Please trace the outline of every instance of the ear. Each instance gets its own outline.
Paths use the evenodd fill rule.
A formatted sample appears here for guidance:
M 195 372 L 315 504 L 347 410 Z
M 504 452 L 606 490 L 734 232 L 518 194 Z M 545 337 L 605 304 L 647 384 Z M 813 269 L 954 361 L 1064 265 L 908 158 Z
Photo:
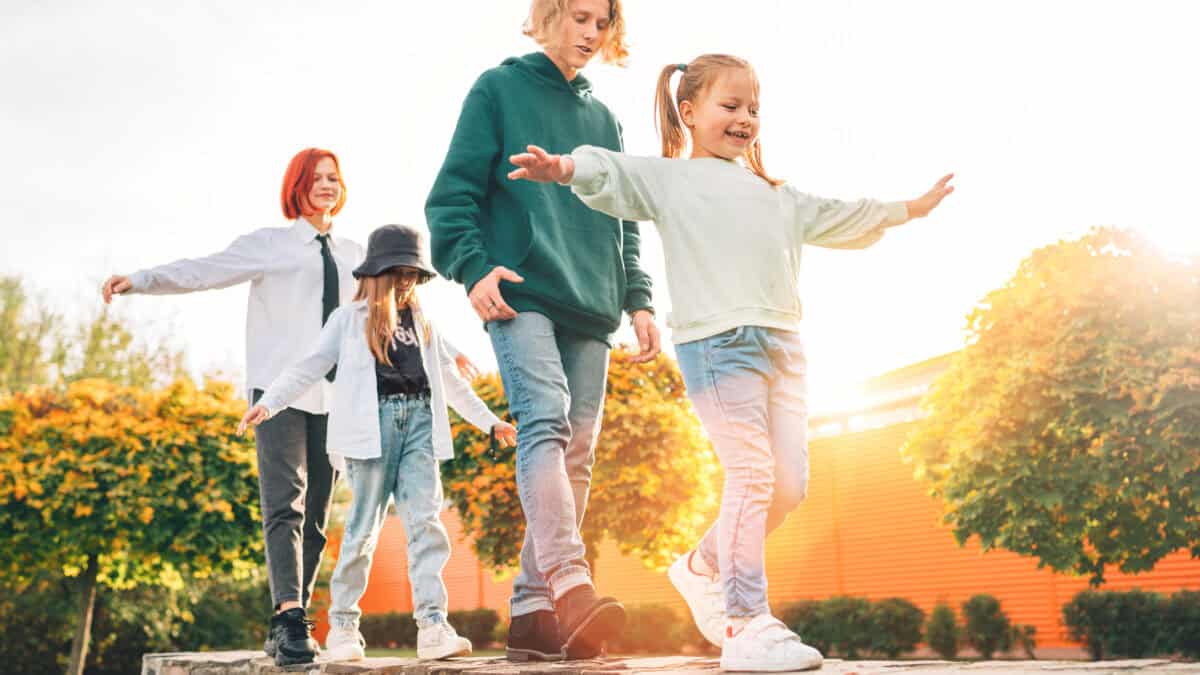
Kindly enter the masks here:
M 685 100 L 680 102 L 678 107 L 681 120 L 686 127 L 691 128 L 694 126 L 694 106 L 690 100 Z

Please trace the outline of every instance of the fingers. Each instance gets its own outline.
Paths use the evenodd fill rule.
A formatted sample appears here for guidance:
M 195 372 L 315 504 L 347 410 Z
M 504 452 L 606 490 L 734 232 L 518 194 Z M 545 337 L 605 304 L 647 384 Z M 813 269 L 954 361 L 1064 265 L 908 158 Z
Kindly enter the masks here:
M 640 352 L 629 360 L 635 363 L 644 363 L 655 359 L 661 350 L 660 334 L 652 319 L 643 319 L 636 322 L 635 329 L 639 343 Z
M 131 284 L 126 276 L 114 275 L 104 282 L 102 289 L 103 300 L 107 304 L 111 303 L 113 294 L 121 294 L 127 291 L 131 288 Z
M 249 426 L 255 426 L 263 421 L 266 416 L 266 411 L 260 406 L 256 406 L 247 411 L 237 428 L 237 435 L 243 436 L 246 430 Z
M 536 145 L 528 145 L 527 148 L 528 153 L 532 154 L 538 161 L 545 162 L 549 162 L 551 159 L 550 155 L 543 149 Z
M 512 171 L 506 175 L 511 180 L 531 179 L 528 171 L 525 167 Z
M 515 283 L 521 283 L 524 281 L 523 277 L 509 269 L 502 267 L 497 267 L 499 279 Z

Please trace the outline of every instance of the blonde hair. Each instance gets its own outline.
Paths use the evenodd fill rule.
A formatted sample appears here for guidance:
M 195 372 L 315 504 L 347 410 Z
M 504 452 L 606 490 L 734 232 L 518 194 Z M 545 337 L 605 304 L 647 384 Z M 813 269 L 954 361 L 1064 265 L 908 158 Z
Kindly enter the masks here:
M 655 122 L 662 141 L 662 156 L 672 158 L 679 157 L 686 146 L 687 138 L 678 107 L 683 101 L 696 102 L 712 85 L 723 71 L 740 68 L 748 71 L 753 80 L 755 98 L 759 92 L 759 84 L 752 67 L 747 61 L 735 56 L 720 54 L 705 54 L 686 64 L 671 64 L 663 68 L 658 79 L 655 100 Z M 753 172 L 773 186 L 782 185 L 785 181 L 773 178 L 766 172 L 763 164 L 761 142 L 758 138 L 744 153 L 745 162 Z M 683 71 L 673 99 L 670 90 L 670 81 L 673 75 L 680 70 L 682 65 Z
M 365 327 L 365 336 L 370 351 L 378 361 L 387 365 L 392 365 L 388 353 L 388 348 L 398 323 L 398 307 L 396 301 L 396 290 L 400 282 L 399 268 L 392 268 L 378 275 L 359 278 L 354 301 L 366 300 L 368 308 L 368 315 Z M 431 338 L 431 327 L 421 311 L 414 287 L 410 292 L 407 306 L 412 309 L 414 322 L 419 327 L 426 342 Z
M 522 28 L 523 34 L 534 39 L 540 45 L 544 47 L 551 43 L 558 25 L 567 15 L 570 0 L 532 0 L 530 10 Z M 609 25 L 605 41 L 598 54 L 601 61 L 615 65 L 624 66 L 629 53 L 625 39 L 625 24 L 620 0 L 609 0 Z

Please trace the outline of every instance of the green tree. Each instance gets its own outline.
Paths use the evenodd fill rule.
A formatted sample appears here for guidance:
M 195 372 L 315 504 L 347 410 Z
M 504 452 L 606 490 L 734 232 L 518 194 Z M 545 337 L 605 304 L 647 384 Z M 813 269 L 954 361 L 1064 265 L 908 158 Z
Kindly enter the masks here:
M 21 390 L 31 386 L 48 384 L 51 380 L 51 366 L 47 352 L 54 337 L 54 330 L 61 325 L 61 317 L 53 313 L 41 301 L 30 297 L 19 278 L 13 277 L 0 277 L 0 392 Z
M 662 567 L 697 541 L 717 510 L 719 465 L 689 405 L 676 363 L 664 355 L 647 364 L 631 364 L 629 351 L 617 348 L 611 356 L 602 433 L 598 440 L 591 495 L 582 532 L 590 554 L 595 556 L 597 542 L 612 538 L 623 553 L 637 555 L 650 567 Z M 487 437 L 455 416 L 453 424 L 457 457 L 443 465 L 443 479 L 447 494 L 455 506 L 481 560 L 496 569 L 510 568 L 517 563 L 524 534 L 524 520 L 515 483 L 513 449 L 493 450 Z M 508 411 L 498 375 L 482 376 L 474 385 L 478 395 L 502 416 Z
M 985 550 L 997 547 L 1028 555 L 1055 570 L 1088 575 L 1093 586 L 1101 584 L 1109 564 L 1129 573 L 1149 570 L 1165 555 L 1184 547 L 1200 558 L 1200 337 L 1200 260 L 1171 258 L 1132 232 L 1102 227 L 1075 241 L 1065 241 L 1034 251 L 1005 286 L 990 293 L 968 317 L 966 346 L 922 403 L 927 413 L 901 451 L 945 505 L 945 518 L 961 545 L 975 534 Z
M 228 384 L 209 383 L 201 390 L 185 379 L 156 392 L 94 379 L 76 381 L 64 389 L 39 388 L 0 397 L 0 531 L 7 533 L 6 545 L 0 548 L 0 576 L 10 588 L 27 587 L 42 570 L 56 570 L 78 581 L 79 616 L 72 644 L 70 674 L 80 673 L 85 662 L 95 599 L 101 587 L 122 590 L 147 585 L 181 588 L 185 578 L 204 578 L 215 573 L 246 577 L 262 560 L 255 454 L 248 440 L 233 433 L 245 407 Z

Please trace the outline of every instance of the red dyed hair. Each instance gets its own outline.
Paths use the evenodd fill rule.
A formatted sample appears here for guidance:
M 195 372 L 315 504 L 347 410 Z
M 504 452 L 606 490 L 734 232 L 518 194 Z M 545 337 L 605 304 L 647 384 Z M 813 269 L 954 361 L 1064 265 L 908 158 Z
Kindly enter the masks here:
M 337 156 L 331 151 L 319 148 L 306 148 L 295 155 L 290 161 L 283 179 L 281 194 L 282 211 L 287 219 L 293 220 L 313 210 L 308 200 L 308 195 L 315 180 L 316 165 L 324 158 L 331 158 L 336 168 L 341 189 L 338 201 L 331 210 L 331 214 L 336 215 L 343 207 L 346 197 L 346 188 Z

